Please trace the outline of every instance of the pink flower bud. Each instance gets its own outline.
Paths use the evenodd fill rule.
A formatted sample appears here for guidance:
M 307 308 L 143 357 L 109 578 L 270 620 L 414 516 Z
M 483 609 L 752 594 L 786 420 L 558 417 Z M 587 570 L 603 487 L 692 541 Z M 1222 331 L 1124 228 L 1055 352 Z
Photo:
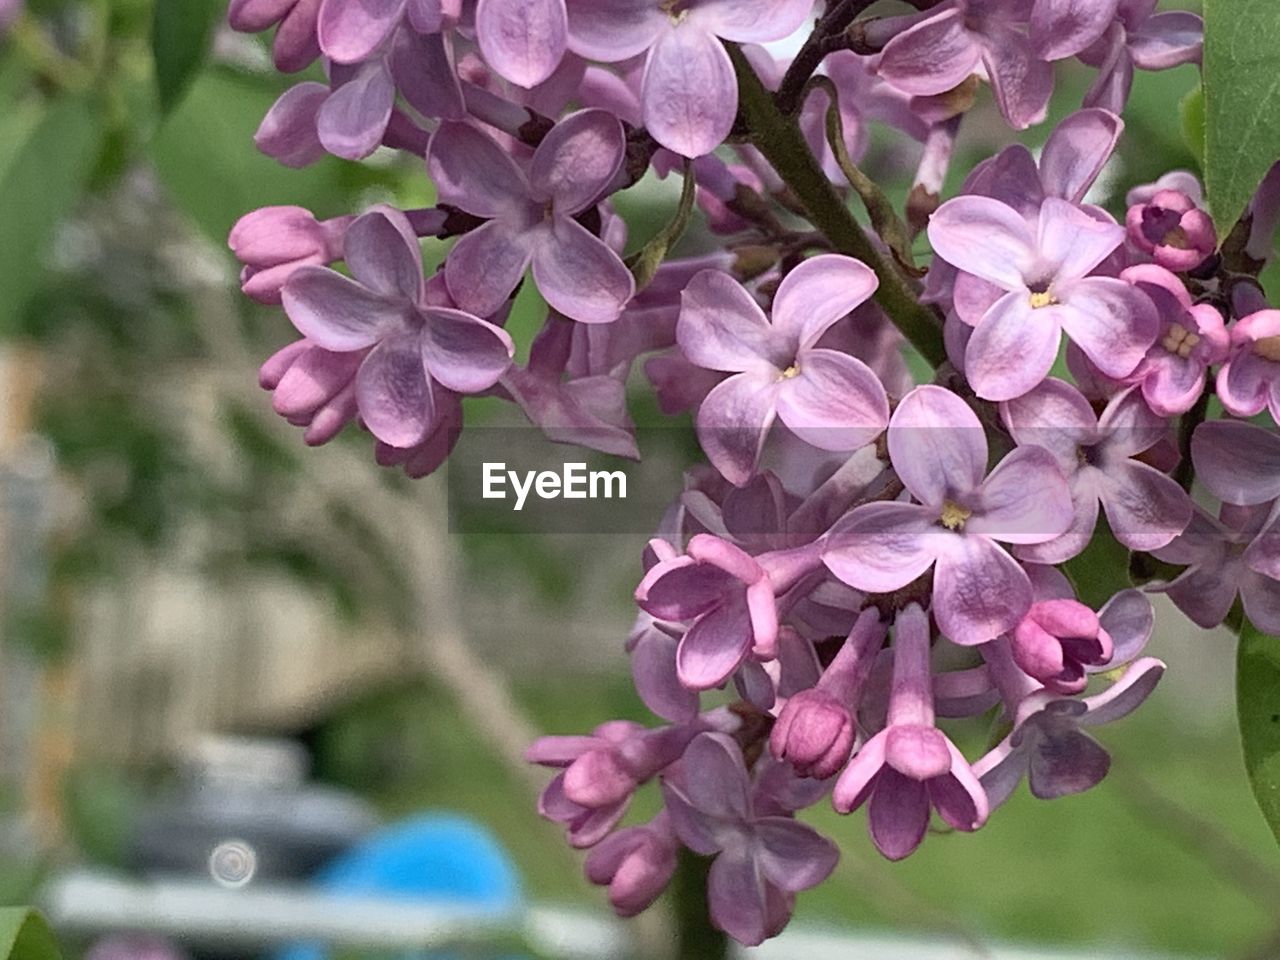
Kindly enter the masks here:
M 1210 216 L 1198 207 L 1186 194 L 1176 190 L 1161 190 L 1145 202 L 1130 207 L 1125 218 L 1129 241 L 1140 250 L 1150 255 L 1160 265 L 1173 271 L 1187 271 L 1197 266 L 1213 253 L 1216 247 L 1216 238 Z
M 1070 599 L 1051 599 L 1034 604 L 1012 633 L 1012 649 L 1014 659 L 1022 670 L 1055 692 L 1066 694 L 1081 692 L 1087 684 L 1086 666 L 1097 666 L 1110 662 L 1114 645 L 1094 612 L 1083 604 Z
M 855 733 L 855 724 L 850 710 L 824 690 L 815 687 L 800 692 L 787 701 L 771 733 L 770 747 L 775 758 L 790 762 L 800 776 L 824 779 L 834 775 L 848 760 L 853 748 Z
M 621 917 L 632 917 L 647 909 L 663 891 L 671 880 L 676 866 L 676 842 L 666 825 L 667 817 L 664 812 L 648 825 L 627 828 L 610 835 L 592 850 L 585 862 L 585 873 L 589 882 L 609 888 L 609 899 L 615 910 Z
M 241 276 L 243 293 L 263 304 L 280 304 L 282 286 L 299 267 L 307 265 L 326 265 L 342 257 L 343 235 L 353 218 L 342 217 L 320 222 L 307 210 L 294 206 L 263 207 L 240 218 L 230 233 L 228 243 L 234 254 L 244 265 Z

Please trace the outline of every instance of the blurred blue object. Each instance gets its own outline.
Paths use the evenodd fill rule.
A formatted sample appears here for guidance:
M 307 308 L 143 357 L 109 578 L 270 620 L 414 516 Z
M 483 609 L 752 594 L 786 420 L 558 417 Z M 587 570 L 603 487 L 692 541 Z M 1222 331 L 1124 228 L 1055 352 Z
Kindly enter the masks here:
M 371 834 L 323 867 L 314 877 L 317 887 L 345 895 L 366 895 L 435 904 L 485 908 L 497 914 L 517 911 L 522 901 L 519 878 L 511 857 L 487 829 L 462 815 L 430 814 L 400 822 Z M 274 953 L 271 960 L 328 960 L 330 953 L 320 944 L 293 944 Z M 445 960 L 447 954 L 415 952 L 407 956 Z

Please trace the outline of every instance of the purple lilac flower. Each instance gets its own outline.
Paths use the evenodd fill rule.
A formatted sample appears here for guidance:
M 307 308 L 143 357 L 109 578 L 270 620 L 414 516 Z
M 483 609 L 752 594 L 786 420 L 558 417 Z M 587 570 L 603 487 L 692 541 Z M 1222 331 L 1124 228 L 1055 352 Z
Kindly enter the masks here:
M 1070 485 L 1074 515 L 1072 526 L 1061 538 L 1020 548 L 1018 556 L 1044 563 L 1057 563 L 1081 553 L 1092 537 L 1100 504 L 1117 539 L 1131 549 L 1148 551 L 1168 543 L 1185 528 L 1191 517 L 1191 500 L 1175 480 L 1154 468 L 1133 458 L 1164 439 L 1169 423 L 1151 412 L 1138 389 L 1128 388 L 1112 398 L 1100 418 L 1076 387 L 1051 377 L 1024 396 L 1001 405 L 1001 417 L 1017 443 L 1038 445 L 1052 453 Z
M 1217 392 L 1225 408 L 1235 416 L 1250 417 L 1268 409 L 1275 422 L 1280 423 L 1280 310 L 1264 309 L 1241 318 L 1231 328 L 1229 353 L 1217 375 Z
M 344 234 L 354 217 L 340 217 L 320 222 L 307 210 L 294 206 L 263 207 L 242 217 L 231 230 L 228 243 L 234 254 L 244 265 L 241 274 L 242 292 L 263 304 L 279 304 L 282 286 L 298 267 L 309 265 L 325 266 L 342 258 Z
M 1217 238 L 1211 218 L 1190 196 L 1176 190 L 1161 190 L 1143 203 L 1130 206 L 1126 215 L 1127 238 L 1137 249 L 1150 256 L 1158 265 L 1173 271 L 1190 271 L 1213 253 L 1217 246 Z
M 815 684 L 789 698 L 780 713 L 771 733 L 770 748 L 775 758 L 788 762 L 800 776 L 827 779 L 842 769 L 852 753 L 856 733 L 855 714 L 862 686 L 867 680 L 887 633 L 874 607 L 862 612 L 840 651 Z
M 931 384 L 914 390 L 902 399 L 888 427 L 888 448 L 893 467 L 906 489 L 920 503 L 878 502 L 857 507 L 830 531 L 823 559 L 833 574 L 857 589 L 880 593 L 900 589 L 933 567 L 933 613 L 942 632 L 961 645 L 979 644 L 1011 629 L 1024 617 L 1033 599 L 1028 576 L 996 541 L 1025 545 L 1051 541 L 1067 530 L 1073 517 L 1070 489 L 1052 453 L 1036 446 L 1022 446 L 1011 453 L 986 476 L 988 445 L 977 416 L 958 396 Z
M 1026 36 L 1017 28 L 1019 0 L 949 0 L 929 10 L 915 23 L 892 38 L 883 49 L 878 70 L 888 82 L 910 95 L 927 96 L 948 92 L 981 68 L 989 80 L 1002 113 L 1010 125 L 1020 130 L 1043 120 L 1053 88 L 1053 68 L 1035 54 Z
M 1173 564 L 1186 565 L 1186 569 L 1169 583 L 1147 588 L 1157 592 L 1163 592 L 1196 624 L 1207 629 L 1224 622 L 1238 595 L 1249 620 L 1266 633 L 1280 633 L 1280 559 L 1280 538 L 1271 522 L 1275 504 L 1269 501 L 1251 506 L 1223 505 L 1217 521 L 1197 507 L 1186 531 L 1169 545 L 1153 552 L 1157 558 Z
M 713 388 L 699 407 L 697 422 L 699 440 L 710 461 L 732 482 L 742 486 L 754 473 L 775 416 L 808 443 L 826 450 L 855 450 L 883 431 L 888 418 L 888 402 L 878 378 L 863 362 L 841 352 L 815 346 L 827 329 L 866 300 L 878 286 L 875 274 L 858 260 L 838 255 L 822 255 L 806 261 L 789 273 L 778 289 L 771 320 L 742 286 L 726 274 L 710 271 L 698 274 L 684 291 L 676 339 L 687 358 L 699 366 L 733 374 Z
M 711 152 L 727 138 L 737 112 L 738 90 L 733 66 L 721 41 L 755 44 L 784 39 L 800 27 L 812 9 L 813 0 L 557 0 L 568 6 L 568 47 L 580 56 L 603 62 L 621 62 L 645 56 L 641 92 L 644 126 L 661 145 L 685 157 L 697 157 Z M 523 4 L 525 0 L 489 0 L 507 6 Z M 540 6 L 553 0 L 539 0 Z
M 878 850 L 890 860 L 900 860 L 911 854 L 923 840 L 933 807 L 950 826 L 963 831 L 975 831 L 987 821 L 988 801 L 968 762 L 947 736 L 935 726 L 930 676 L 929 624 L 927 616 L 916 603 L 898 612 L 894 629 L 892 689 L 886 728 L 867 740 L 838 779 L 832 799 L 838 812 L 850 813 L 870 800 L 869 833 Z
M 624 828 L 609 835 L 592 849 L 584 863 L 585 876 L 592 883 L 607 887 L 611 905 L 620 917 L 633 917 L 647 909 L 667 887 L 676 869 L 679 843 L 673 832 L 669 814 L 664 810 L 647 824 Z
M 300 71 L 310 65 L 320 54 L 316 28 L 321 0 L 231 0 L 227 21 L 233 30 L 249 33 L 259 32 L 279 24 L 273 43 L 273 61 L 279 71 L 289 73 Z
M 1122 112 L 1128 100 L 1135 67 L 1155 71 L 1200 61 L 1203 42 L 1203 22 L 1199 16 L 1186 11 L 1155 12 L 1158 0 L 1119 0 L 1117 16 L 1101 39 L 1080 53 L 1080 59 L 1100 70 L 1084 101 L 1085 106 L 1100 106 L 1117 113 Z
M 378 439 L 396 448 L 415 447 L 431 433 L 438 417 L 432 395 L 436 384 L 460 393 L 477 393 L 492 387 L 508 367 L 515 347 L 505 331 L 462 310 L 426 305 L 419 243 L 403 214 L 390 208 L 377 208 L 356 219 L 345 234 L 345 257 L 352 279 L 325 267 L 300 267 L 283 287 L 282 302 L 296 328 L 319 348 L 341 354 L 365 352 L 355 379 L 355 396 L 362 419 Z
M 490 136 L 469 123 L 443 122 L 432 138 L 427 162 L 441 201 L 489 221 L 458 240 L 446 261 L 445 276 L 451 294 L 463 308 L 485 316 L 495 311 L 511 294 L 530 265 L 539 291 L 552 307 L 574 320 L 596 323 L 615 321 L 635 290 L 634 279 L 614 250 L 573 218 L 601 200 L 622 165 L 625 140 L 620 122 L 604 110 L 586 109 L 564 118 L 550 131 L 524 168 Z
M 793 895 L 825 881 L 837 864 L 839 849 L 809 826 L 784 815 L 756 813 L 750 781 L 740 748 L 729 736 L 705 732 L 690 744 L 677 771 L 663 778 L 664 799 L 673 827 L 683 843 L 696 853 L 715 857 L 707 879 L 711 922 L 744 945 L 754 945 L 777 933 L 790 917 Z
M 965 352 L 965 373 L 980 398 L 1003 401 L 1023 395 L 1045 378 L 1057 356 L 1063 330 L 1105 374 L 1118 378 L 1131 373 L 1154 341 L 1158 324 L 1155 308 L 1141 292 L 1117 278 L 1089 275 L 1123 241 L 1124 229 L 1056 197 L 1045 198 L 1034 231 L 1016 210 L 989 197 L 961 196 L 947 202 L 931 217 L 927 233 L 939 257 L 1007 292 L 978 316 L 961 312 L 961 319 L 976 326 Z
M 425 35 L 439 33 L 445 25 L 456 22 L 461 12 L 461 0 L 320 0 L 317 30 L 319 45 L 326 56 L 336 63 L 349 64 L 367 60 L 386 45 L 406 17 L 416 32 Z
M 1110 755 L 1084 729 L 1120 720 L 1139 706 L 1152 693 L 1166 669 L 1164 662 L 1151 658 L 1138 659 L 1127 666 L 1122 676 L 1101 693 L 1080 699 L 1062 697 L 1047 690 L 1040 690 L 1022 674 L 1004 643 L 997 641 L 983 647 L 989 671 L 1000 687 L 1014 698 L 1005 700 L 1015 717 L 1015 728 L 1002 742 L 973 765 L 993 809 L 1003 804 L 1026 776 L 1033 795 L 1040 799 L 1053 799 L 1086 791 L 1099 784 L 1110 769 Z
M 525 751 L 528 761 L 559 770 L 540 798 L 540 813 L 548 819 L 565 824 L 570 842 L 580 848 L 594 846 L 612 829 L 625 813 L 636 788 L 679 759 L 691 740 L 709 726 L 699 719 L 688 724 L 647 730 L 634 722 L 612 721 L 599 726 L 591 736 L 549 736 L 540 738 Z
M 1253 424 L 1224 419 L 1202 423 L 1196 428 L 1191 445 L 1192 458 L 1198 477 L 1214 495 L 1229 504 L 1248 506 L 1267 503 L 1280 497 L 1280 435 Z
M 1190 409 L 1204 392 L 1209 366 L 1226 360 L 1230 340 L 1222 315 L 1215 307 L 1208 303 L 1194 304 L 1184 283 L 1165 268 L 1152 264 L 1140 264 L 1123 270 L 1120 278 L 1138 287 L 1146 294 L 1156 308 L 1160 324 L 1155 342 L 1134 371 L 1124 378 L 1125 382 L 1140 384 L 1143 397 L 1152 410 L 1160 416 L 1173 417 Z
M 777 551 L 754 558 L 733 544 L 707 533 L 691 537 L 686 554 L 678 556 L 667 541 L 655 540 L 649 544 L 660 558 L 638 585 L 635 598 L 640 608 L 662 622 L 691 622 L 680 642 L 676 659 L 681 682 L 690 689 L 703 690 L 719 686 L 736 671 L 750 652 L 769 660 L 778 654 L 778 617 L 775 594 L 793 586 L 800 576 L 819 567 L 816 548 L 803 547 L 793 551 Z

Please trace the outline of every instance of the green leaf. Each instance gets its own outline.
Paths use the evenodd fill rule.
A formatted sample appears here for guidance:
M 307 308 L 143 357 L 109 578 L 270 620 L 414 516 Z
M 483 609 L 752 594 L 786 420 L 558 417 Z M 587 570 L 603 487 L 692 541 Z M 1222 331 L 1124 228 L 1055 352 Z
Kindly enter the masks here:
M 195 80 L 189 93 L 151 143 L 151 156 L 162 180 L 175 201 L 211 239 L 221 246 L 238 218 L 259 206 L 296 203 L 323 217 L 349 212 L 353 195 L 373 184 L 389 180 L 388 172 L 327 158 L 302 170 L 292 170 L 259 153 L 253 145 L 253 135 L 280 89 L 250 77 L 219 71 L 206 71 Z
M 1237 708 L 1246 769 L 1257 803 L 1276 837 L 1280 842 L 1280 638 L 1263 634 L 1246 621 L 1240 635 L 1237 657 Z
M 1130 553 L 1114 536 L 1105 518 L 1100 516 L 1093 536 L 1084 552 L 1062 564 L 1062 569 L 1074 586 L 1079 600 L 1096 610 L 1108 601 L 1115 593 L 1132 585 L 1129 575 Z
M 1204 86 L 1198 84 L 1181 99 L 1179 108 L 1182 131 L 1185 144 L 1203 168 L 1204 164 L 1206 129 Z
M 36 912 L 24 907 L 0 907 L 0 960 L 59 960 L 60 953 L 56 940 L 44 920 Z
M 59 222 L 72 211 L 83 193 L 95 165 L 102 134 L 100 119 L 89 105 L 75 98 L 56 102 L 31 129 L 0 174 L 0 251 L 5 251 L 0 260 L 0 335 L 10 332 L 43 279 L 45 257 Z
M 1225 237 L 1242 214 L 1265 173 L 1280 157 L 1280 5 L 1274 0 L 1204 0 L 1205 36 L 1203 79 L 1205 102 L 1205 175 L 1209 205 L 1220 237 Z
M 221 0 L 155 0 L 151 39 L 157 90 L 162 113 L 168 114 L 180 101 L 204 63 L 210 48 L 215 27 L 225 11 L 226 4 Z

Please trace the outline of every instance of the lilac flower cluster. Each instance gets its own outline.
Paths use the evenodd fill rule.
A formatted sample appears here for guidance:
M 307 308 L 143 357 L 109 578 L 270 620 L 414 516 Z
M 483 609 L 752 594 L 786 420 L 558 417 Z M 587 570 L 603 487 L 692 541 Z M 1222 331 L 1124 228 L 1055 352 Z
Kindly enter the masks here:
M 1199 62 L 1201 21 L 1148 0 L 944 0 L 868 17 L 869 0 L 246 0 L 231 2 L 236 30 L 275 29 L 275 64 L 290 73 L 321 59 L 327 80 L 297 83 L 268 112 L 256 144 L 287 166 L 398 149 L 425 163 L 438 203 L 415 211 L 382 206 L 323 222 L 295 207 L 249 213 L 230 235 L 247 296 L 282 308 L 300 335 L 261 368 L 276 409 L 317 445 L 356 422 L 375 437 L 377 460 L 421 477 L 443 464 L 461 433 L 463 397 L 484 394 L 512 401 L 552 440 L 638 457 L 626 397 L 646 379 L 665 414 L 691 413 L 707 464 L 691 472 L 646 551 L 629 651 L 637 692 L 663 726 L 608 721 L 588 736 L 548 736 L 530 747 L 529 760 L 556 770 L 540 806 L 587 855 L 586 872 L 624 917 L 643 911 L 667 888 L 682 847 L 709 859 L 710 920 L 742 943 L 756 944 L 787 924 L 797 896 L 834 870 L 838 849 L 795 815 L 827 798 L 846 815 L 865 806 L 873 843 L 895 861 L 923 843 L 933 813 L 956 831 L 977 831 L 1024 779 L 1040 799 L 1079 793 L 1101 782 L 1111 761 L 1091 730 L 1127 715 L 1152 693 L 1166 667 L 1143 653 L 1155 622 L 1147 591 L 1163 592 L 1201 627 L 1246 615 L 1263 631 L 1280 631 L 1280 433 L 1236 418 L 1280 417 L 1280 318 L 1256 281 L 1280 213 L 1280 167 L 1265 181 L 1241 226 L 1246 242 L 1221 246 L 1196 177 L 1180 170 L 1130 191 L 1121 219 L 1089 199 L 1120 138 L 1133 71 Z M 984 81 L 1008 126 L 1021 129 L 1045 119 L 1056 62 L 1074 57 L 1097 72 L 1083 105 L 1052 130 L 1039 156 L 1013 144 L 969 171 L 958 194 L 940 202 L 958 131 Z M 918 158 L 905 224 L 860 170 L 873 121 L 895 130 Z M 683 176 L 686 192 L 666 231 L 633 245 L 611 199 L 649 174 Z M 1111 538 L 1130 554 L 1144 592 L 1119 573 L 1106 603 L 1085 604 L 1067 573 L 1091 545 Z M 527 274 L 548 308 L 521 364 L 505 319 Z M 969 759 L 940 721 L 989 717 L 995 746 Z M 633 796 L 647 782 L 661 790 L 662 812 L 645 824 L 624 822 Z M 696 209 L 708 244 L 698 256 L 667 256 Z M 938 369 L 917 387 L 903 359 L 907 341 Z M 787 62 L 759 46 L 800 32 L 809 38 Z M 423 277 L 422 241 L 449 245 L 440 271 Z M 934 254 L 926 272 L 911 263 L 911 240 L 923 231 Z M 844 205 L 857 192 L 873 224 L 862 228 Z M 1226 416 L 1207 419 L 1214 392 Z

